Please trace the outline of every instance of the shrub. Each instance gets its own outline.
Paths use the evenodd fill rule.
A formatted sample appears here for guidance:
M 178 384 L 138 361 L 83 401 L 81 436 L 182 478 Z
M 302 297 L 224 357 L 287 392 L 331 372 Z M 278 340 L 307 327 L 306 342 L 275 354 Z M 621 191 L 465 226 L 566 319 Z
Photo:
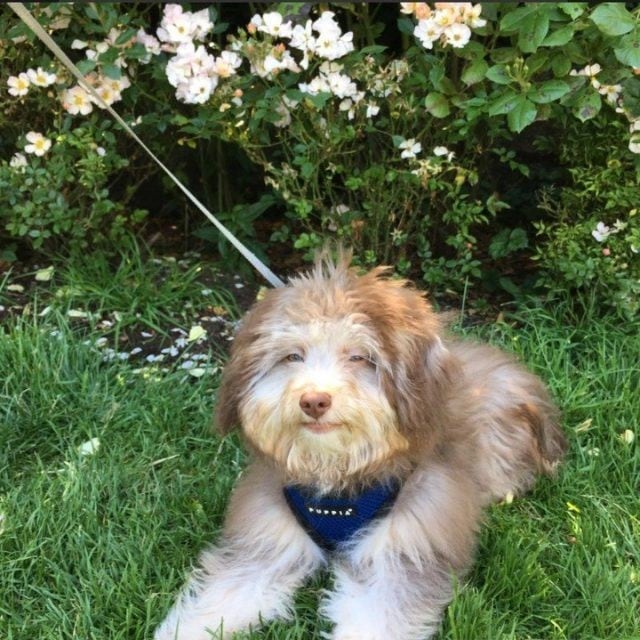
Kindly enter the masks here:
M 560 145 L 560 156 L 562 160 L 573 165 L 571 171 L 572 183 L 558 190 L 544 191 L 541 196 L 541 207 L 550 214 L 550 219 L 538 222 L 536 226 L 540 237 L 535 256 L 541 267 L 541 283 L 552 292 L 579 291 L 587 293 L 600 302 L 619 309 L 623 315 L 634 316 L 640 309 L 640 217 L 638 195 L 640 169 L 632 156 L 624 151 L 617 142 L 624 133 L 624 127 L 618 122 L 603 122 L 598 119 L 586 126 L 574 127 L 566 141 Z
M 33 34 L 5 7 L 0 14 L 0 37 L 3 43 L 3 94 L 1 100 L 4 117 L 0 122 L 0 132 L 5 159 L 0 160 L 0 228 L 11 237 L 20 239 L 35 249 L 51 249 L 63 247 L 77 249 L 99 244 L 104 248 L 121 238 L 124 230 L 135 228 L 147 213 L 129 204 L 137 185 L 147 176 L 129 161 L 139 155 L 119 133 L 115 136 L 111 119 L 103 117 L 87 93 L 74 83 L 69 74 L 34 38 Z M 97 10 L 93 5 L 78 9 L 51 2 L 33 8 L 41 23 L 50 30 L 66 49 L 88 48 L 88 44 L 74 36 L 100 38 L 92 59 L 88 58 L 79 63 L 87 78 L 109 104 L 118 102 L 131 83 L 121 69 L 129 64 L 129 73 L 145 52 L 144 48 L 125 48 L 115 27 L 116 22 L 128 23 L 130 18 L 120 15 L 115 6 Z
M 284 17 L 274 11 L 255 16 L 246 28 L 229 37 L 229 47 L 217 57 L 207 55 L 199 42 L 205 39 L 201 32 L 188 44 L 172 40 L 167 27 L 176 19 L 189 21 L 192 14 L 166 9 L 162 35 L 175 50 L 166 67 L 167 77 L 176 88 L 176 98 L 186 103 L 204 103 L 191 118 L 186 110 L 173 121 L 189 136 L 218 134 L 240 145 L 265 172 L 266 182 L 286 201 L 288 221 L 272 237 L 304 249 L 317 246 L 327 234 L 344 238 L 365 262 L 391 261 L 400 272 L 418 271 L 429 284 L 445 284 L 460 289 L 468 278 L 480 278 L 488 266 L 532 245 L 515 213 L 516 227 L 496 230 L 482 229 L 510 205 L 501 198 L 504 187 L 491 173 L 502 163 L 501 176 L 530 171 L 509 149 L 522 131 L 536 122 L 539 137 L 553 142 L 573 119 L 586 123 L 597 116 L 605 122 L 624 122 L 615 144 L 629 164 L 637 164 L 640 94 L 637 14 L 610 2 L 591 9 L 586 3 L 485 4 L 443 3 L 432 8 L 424 3 L 402 3 L 398 27 L 406 39 L 400 52 L 377 44 L 385 26 L 375 21 L 368 6 L 343 8 L 343 17 L 360 28 L 344 33 L 333 12 L 324 12 L 315 20 L 299 14 Z M 195 72 L 188 60 L 195 53 L 209 62 Z M 571 166 L 572 156 L 566 152 L 559 160 Z M 545 203 L 536 216 L 544 223 Z
M 630 181 L 640 153 L 640 9 L 628 10 L 623 4 L 555 3 L 514 4 L 422 3 L 336 5 L 335 12 L 305 4 L 282 5 L 288 16 L 271 10 L 247 20 L 235 12 L 239 29 L 220 20 L 224 4 L 191 11 L 182 5 L 168 4 L 153 25 L 148 9 L 91 3 L 74 9 L 39 6 L 39 17 L 49 25 L 64 9 L 70 22 L 57 36 L 62 43 L 85 52 L 80 68 L 110 101 L 122 97 L 121 108 L 131 117 L 143 107 L 142 127 L 169 132 L 188 149 L 215 138 L 233 143 L 263 172 L 266 184 L 284 202 L 285 218 L 271 238 L 305 251 L 319 245 L 326 236 L 337 236 L 353 246 L 362 263 L 391 262 L 401 272 L 459 290 L 493 270 L 500 277 L 518 251 L 536 255 L 544 270 L 543 284 L 557 286 L 561 278 L 576 288 L 592 283 L 602 267 L 586 270 L 583 249 L 572 251 L 574 267 L 562 256 L 572 236 L 579 245 L 599 221 L 594 201 L 586 202 L 587 183 L 607 180 L 596 167 L 569 150 L 590 122 L 616 133 L 607 139 Z M 571 181 L 566 196 L 534 202 L 537 177 L 531 174 L 531 157 L 522 153 L 523 132 L 535 131 L 534 151 L 547 147 L 554 161 L 565 164 Z M 92 105 L 84 106 L 82 93 L 45 54 L 35 61 L 59 77 L 52 101 L 58 122 L 68 122 L 72 111 L 92 109 L 88 116 L 72 115 L 98 131 L 101 119 Z M 609 226 L 620 219 L 615 242 L 634 237 L 626 200 L 610 198 Z M 246 213 L 228 206 L 226 219 L 251 237 L 250 222 L 266 208 L 258 204 Z M 635 254 L 605 264 L 624 280 L 635 271 Z M 19 94 L 22 67 L 13 53 L 7 64 L 12 70 L 11 89 Z M 578 203 L 591 212 L 583 218 L 574 213 Z M 510 186 L 525 185 L 529 193 L 514 194 Z M 514 206 L 529 199 L 526 213 Z M 8 36 L 22 35 L 21 27 L 13 27 Z M 572 211 L 570 229 L 562 211 Z
M 79 249 L 107 240 L 111 242 L 120 240 L 129 226 L 142 220 L 147 213 L 142 210 L 128 211 L 125 196 L 116 202 L 111 199 L 108 186 L 110 177 L 128 165 L 128 161 L 117 153 L 113 133 L 107 129 L 100 131 L 90 126 L 81 125 L 66 132 L 55 132 L 48 137 L 36 132 L 28 132 L 24 141 L 35 140 L 36 144 L 25 144 L 25 150 L 32 148 L 31 157 L 21 152 L 16 153 L 9 162 L 0 160 L 0 200 L 3 204 L 0 216 L 6 230 L 15 238 L 28 238 L 34 249 L 51 245 L 62 237 L 70 248 Z M 105 146 L 99 146 L 94 140 L 98 140 Z

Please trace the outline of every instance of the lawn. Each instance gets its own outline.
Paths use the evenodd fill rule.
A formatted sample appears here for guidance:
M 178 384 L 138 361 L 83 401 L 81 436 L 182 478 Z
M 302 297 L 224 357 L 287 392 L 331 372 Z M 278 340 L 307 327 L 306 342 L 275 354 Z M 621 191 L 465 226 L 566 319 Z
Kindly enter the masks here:
M 216 285 L 216 277 L 196 259 L 142 261 L 135 252 L 124 255 L 116 266 L 95 257 L 82 264 L 56 265 L 50 280 L 35 281 L 36 273 L 0 275 L 0 466 L 0 636 L 5 640 L 146 639 L 166 612 L 198 551 L 216 538 L 232 484 L 243 467 L 245 456 L 236 435 L 221 440 L 211 429 L 216 388 L 228 338 L 237 311 L 231 297 Z M 503 314 L 500 320 L 461 330 L 513 351 L 548 382 L 563 411 L 563 423 L 572 448 L 556 480 L 542 480 L 531 494 L 489 510 L 475 568 L 447 611 L 439 640 L 636 640 L 640 638 L 640 451 L 637 440 L 640 411 L 640 326 L 590 314 L 569 321 L 560 303 Z M 248 638 L 318 640 L 329 627 L 315 615 L 319 593 L 331 576 L 319 576 L 299 594 L 293 623 L 272 625 Z M 231 290 L 241 283 L 227 277 Z

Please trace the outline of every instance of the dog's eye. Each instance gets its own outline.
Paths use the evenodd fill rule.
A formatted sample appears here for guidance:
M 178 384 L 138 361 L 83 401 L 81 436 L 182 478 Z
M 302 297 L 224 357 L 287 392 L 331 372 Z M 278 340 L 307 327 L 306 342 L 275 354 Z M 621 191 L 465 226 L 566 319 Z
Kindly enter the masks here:
M 348 361 L 355 363 L 362 363 L 372 367 L 376 369 L 376 362 L 370 357 L 365 356 L 357 354 L 349 355 Z
M 302 362 L 305 360 L 304 359 L 301 355 L 296 353 L 288 354 L 285 358 L 286 361 L 291 362 Z

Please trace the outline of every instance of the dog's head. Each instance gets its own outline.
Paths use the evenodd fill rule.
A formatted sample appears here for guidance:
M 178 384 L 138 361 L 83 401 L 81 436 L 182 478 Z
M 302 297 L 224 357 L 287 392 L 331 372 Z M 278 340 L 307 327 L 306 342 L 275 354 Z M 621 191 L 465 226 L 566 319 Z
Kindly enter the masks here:
M 225 370 L 218 397 L 217 424 L 225 432 L 238 425 L 254 448 L 279 465 L 289 481 L 312 484 L 326 490 L 346 487 L 369 478 L 401 473 L 418 450 L 435 446 L 439 435 L 438 412 L 448 385 L 448 355 L 438 335 L 439 321 L 422 294 L 402 281 L 385 278 L 386 269 L 380 268 L 359 276 L 344 257 L 337 264 L 320 258 L 310 273 L 295 278 L 284 288 L 272 290 L 245 317 L 234 341 L 230 360 Z

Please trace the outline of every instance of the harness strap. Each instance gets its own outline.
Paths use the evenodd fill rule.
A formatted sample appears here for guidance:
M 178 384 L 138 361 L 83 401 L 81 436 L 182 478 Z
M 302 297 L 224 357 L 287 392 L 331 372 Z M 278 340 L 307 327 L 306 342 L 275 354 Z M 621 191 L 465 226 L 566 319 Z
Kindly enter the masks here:
M 283 287 L 284 283 L 221 223 L 196 197 L 158 158 L 111 106 L 105 103 L 92 86 L 86 82 L 83 75 L 76 66 L 60 48 L 21 2 L 7 2 L 8 5 L 72 74 L 78 81 L 81 87 L 91 95 L 102 108 L 106 109 L 124 130 L 128 134 L 134 139 L 197 208 L 213 223 L 220 232 L 263 277 L 270 284 L 275 287 Z
M 315 542 L 326 551 L 332 552 L 351 539 L 357 533 L 375 520 L 385 515 L 392 507 L 399 493 L 401 486 L 399 480 L 387 483 L 375 485 L 364 490 L 357 495 L 338 493 L 319 496 L 312 488 L 295 485 L 284 486 L 283 492 L 289 506 L 298 522 Z

